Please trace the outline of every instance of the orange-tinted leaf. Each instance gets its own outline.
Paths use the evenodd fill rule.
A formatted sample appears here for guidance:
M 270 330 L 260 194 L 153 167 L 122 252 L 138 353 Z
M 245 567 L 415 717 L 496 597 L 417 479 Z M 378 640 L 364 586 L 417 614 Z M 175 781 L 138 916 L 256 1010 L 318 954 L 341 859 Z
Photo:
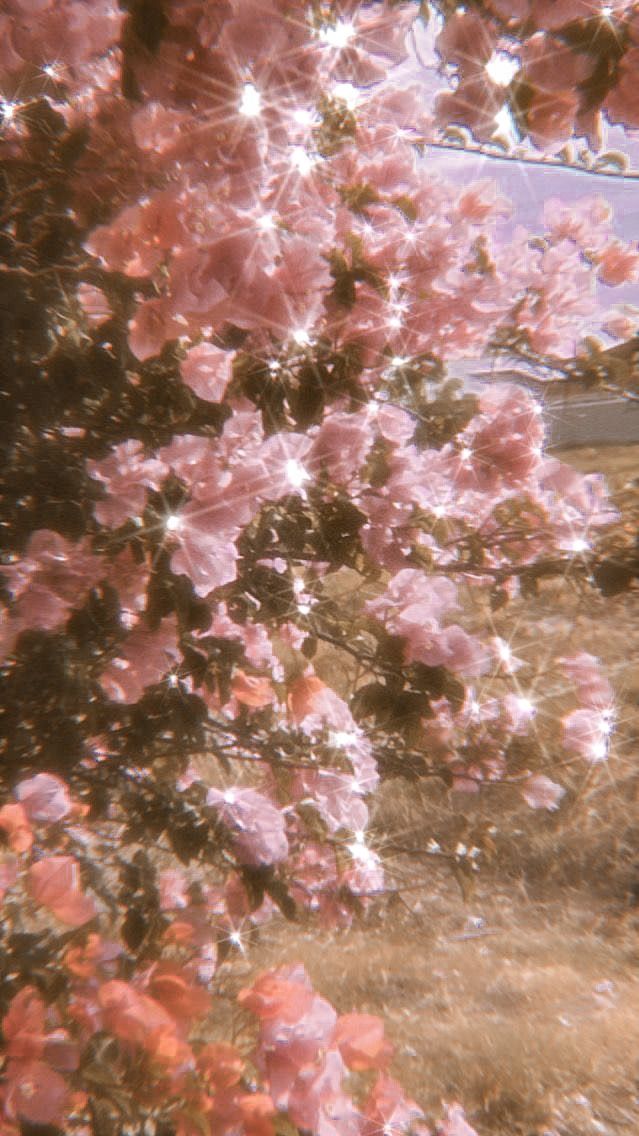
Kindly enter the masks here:
M 8 1057 L 26 1060 L 32 1060 L 41 1056 L 45 1040 L 45 1005 L 34 987 L 26 986 L 11 1001 L 7 1013 L 2 1021 L 2 1029 L 6 1043 Z
M 193 1018 L 201 1017 L 207 1014 L 212 1006 L 210 996 L 203 987 L 191 985 L 186 977 L 176 968 L 168 966 L 159 966 L 153 974 L 148 987 L 150 993 L 176 1020 L 188 1022 Z
M 39 861 L 28 870 L 28 889 L 33 899 L 49 909 L 60 921 L 72 926 L 80 926 L 94 917 L 96 913 L 94 900 L 80 891 L 79 867 L 76 860 L 70 856 L 53 856 Z
M 272 703 L 275 696 L 270 682 L 267 677 L 247 675 L 243 670 L 236 670 L 231 685 L 231 690 L 238 702 L 251 708 L 262 708 Z
M 271 1118 L 275 1115 L 276 1109 L 270 1096 L 261 1092 L 250 1094 L 244 1094 L 236 1100 L 243 1119 L 243 1126 L 246 1136 L 272 1136 L 274 1128 Z
M 164 1007 L 147 995 L 143 994 L 126 982 L 115 980 L 103 984 L 98 991 L 98 1002 L 103 1011 L 104 1022 L 107 1030 L 123 1040 L 136 1045 L 153 1047 L 153 1038 L 158 1036 L 158 1031 L 166 1030 L 170 1033 L 175 1033 L 176 1024 Z
M 208 1082 L 217 1089 L 226 1090 L 239 1082 L 244 1068 L 244 1060 L 233 1046 L 222 1043 L 211 1043 L 203 1047 L 198 1057 L 198 1068 Z
M 21 804 L 6 804 L 0 810 L 0 828 L 6 832 L 10 849 L 18 854 L 29 850 L 33 842 L 33 833 L 25 810 Z
M 265 973 L 256 980 L 252 987 L 239 991 L 238 1002 L 261 1019 L 281 1018 L 283 1022 L 296 1022 L 310 1007 L 315 997 L 311 987 L 301 982 L 291 981 L 272 973 Z
M 315 696 L 325 689 L 325 685 L 320 678 L 313 674 L 307 674 L 297 679 L 290 685 L 287 702 L 289 710 L 294 721 L 299 722 L 308 714 L 312 712 Z
M 5 1108 L 8 1113 L 35 1125 L 50 1125 L 61 1126 L 68 1103 L 68 1087 L 65 1079 L 43 1062 L 39 1061 L 11 1061 L 7 1070 L 5 1092 Z
M 366 1014 L 352 1013 L 341 1016 L 338 1020 L 333 1037 L 333 1043 L 337 1045 L 344 1061 L 349 1068 L 356 1071 L 376 1068 L 381 1069 L 386 1067 L 392 1056 L 392 1046 L 385 1040 L 383 1022 L 379 1017 Z

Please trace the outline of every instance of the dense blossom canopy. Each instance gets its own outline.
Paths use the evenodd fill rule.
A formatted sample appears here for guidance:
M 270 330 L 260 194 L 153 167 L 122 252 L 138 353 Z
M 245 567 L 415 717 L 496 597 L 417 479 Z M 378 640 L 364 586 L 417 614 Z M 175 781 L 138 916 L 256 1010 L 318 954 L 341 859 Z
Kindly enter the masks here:
M 273 1136 L 277 1114 L 314 1136 L 430 1133 L 426 1117 L 388 1072 L 391 1050 L 377 1017 L 336 1011 L 297 964 L 270 970 L 240 993 L 244 1025 L 233 1045 L 223 1033 L 219 974 L 269 917 L 312 915 L 333 928 L 363 917 L 386 884 L 371 830 L 368 798 L 384 776 L 437 777 L 452 789 L 474 794 L 508 784 L 534 809 L 555 810 L 566 789 L 535 737 L 534 671 L 496 631 L 491 614 L 553 573 L 613 581 L 592 548 L 615 514 L 601 477 L 582 476 L 545 452 L 541 410 L 529 393 L 509 383 L 471 397 L 446 379 L 450 362 L 510 345 L 533 358 L 573 358 L 596 307 L 596 282 L 615 286 L 636 278 L 639 252 L 619 239 L 603 198 L 587 195 L 573 210 L 548 201 L 543 234 L 498 235 L 508 205 L 489 181 L 458 187 L 431 174 L 427 151 L 438 121 L 467 124 L 482 137 L 506 98 L 534 145 L 555 147 L 575 130 L 596 140 L 598 115 L 636 127 L 639 17 L 632 3 L 543 2 L 439 5 L 437 48 L 454 86 L 425 109 L 418 79 L 398 83 L 423 6 L 410 2 L 310 4 L 255 0 L 7 0 L 0 15 L 2 323 L 6 355 L 2 544 L 2 856 L 2 1135 L 15 1136 L 41 1124 L 69 1134 L 139 1132 Z M 555 723 L 557 764 L 603 762 L 613 724 L 613 693 L 591 654 L 545 660 L 564 697 Z M 436 1130 L 438 1136 L 475 1136 L 459 1104 L 450 1103 Z M 484 74 L 494 54 L 506 51 L 518 65 L 507 89 Z M 469 592 L 486 598 L 483 620 L 468 620 Z

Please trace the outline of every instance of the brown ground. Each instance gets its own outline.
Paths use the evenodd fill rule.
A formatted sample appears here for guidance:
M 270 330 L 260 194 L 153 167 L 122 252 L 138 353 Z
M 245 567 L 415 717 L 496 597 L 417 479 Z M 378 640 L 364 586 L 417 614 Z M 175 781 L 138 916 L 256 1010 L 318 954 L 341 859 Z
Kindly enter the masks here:
M 569 773 L 569 790 L 558 814 L 539 814 L 502 795 L 479 801 L 427 785 L 422 797 L 402 782 L 386 782 L 375 810 L 376 841 L 399 893 L 358 927 L 340 934 L 272 927 L 249 961 L 231 966 L 230 985 L 245 983 L 250 972 L 298 958 L 304 961 L 317 987 L 343 1011 L 358 1009 L 383 1015 L 397 1051 L 393 1071 L 432 1117 L 440 1113 L 442 1100 L 460 1099 L 481 1136 L 635 1136 L 639 1131 L 639 890 L 639 785 L 637 758 L 639 731 L 639 589 L 609 600 L 571 589 L 563 599 L 551 583 L 524 609 L 504 615 L 516 629 L 513 645 L 528 661 L 550 639 L 560 641 L 563 650 L 587 648 L 605 660 L 618 691 L 619 725 L 611 759 L 604 765 Z M 464 900 L 447 862 L 424 851 L 431 836 L 439 840 L 485 818 L 496 821 L 494 856 L 479 872 L 474 893 Z M 561 455 L 583 471 L 603 470 L 624 509 L 636 512 L 639 490 L 630 483 L 639 473 L 639 447 L 613 447 Z

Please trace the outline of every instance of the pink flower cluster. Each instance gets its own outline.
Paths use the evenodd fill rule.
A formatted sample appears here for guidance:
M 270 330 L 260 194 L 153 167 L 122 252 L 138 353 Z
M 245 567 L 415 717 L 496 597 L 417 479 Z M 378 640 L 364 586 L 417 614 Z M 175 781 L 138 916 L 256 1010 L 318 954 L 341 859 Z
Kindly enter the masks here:
M 429 666 L 445 666 L 450 670 L 469 676 L 482 674 L 490 663 L 480 642 L 454 623 L 442 628 L 440 618 L 457 605 L 455 585 L 447 577 L 425 576 L 420 570 L 405 568 L 393 577 L 386 591 L 381 597 L 367 602 L 366 609 L 369 614 L 384 621 L 387 629 L 405 640 L 405 657 L 407 662 L 419 661 Z
M 277 1109 L 285 1111 L 299 1127 L 326 1136 L 370 1136 L 381 1128 L 390 1126 L 397 1133 L 415 1132 L 427 1136 L 429 1131 L 419 1106 L 405 1097 L 400 1087 L 385 1071 L 392 1050 L 385 1040 L 381 1021 L 369 1015 L 345 1014 L 340 1017 L 326 1000 L 315 993 L 303 967 L 298 964 L 266 973 L 239 996 L 240 1003 L 256 1015 L 261 1025 L 255 1057 Z M 349 1070 L 378 1070 L 378 1077 L 362 1107 L 357 1107 L 346 1086 Z M 473 1136 L 473 1130 L 468 1125 L 468 1136 Z
M 562 718 L 563 743 L 567 750 L 574 752 L 592 764 L 597 764 L 607 759 L 610 737 L 614 729 L 614 696 L 609 681 L 600 671 L 599 659 L 583 650 L 576 655 L 558 660 L 567 678 L 575 685 L 577 696 L 581 705 Z
M 87 527 L 76 542 L 49 528 L 35 528 L 2 567 L 8 600 L 1 640 L 9 679 L 20 673 L 23 632 L 62 633 L 55 642 L 83 672 L 84 704 L 70 716 L 85 746 L 75 775 L 83 788 L 100 771 L 108 788 L 99 828 L 76 798 L 76 783 L 33 768 L 0 809 L 0 891 L 10 920 L 49 934 L 66 987 L 52 1006 L 30 985 L 15 993 L 3 1022 L 6 1062 L 0 1096 L 8 1136 L 29 1125 L 82 1126 L 87 1115 L 86 1047 L 106 1034 L 117 1039 L 122 1080 L 145 1114 L 162 1111 L 178 1135 L 273 1136 L 282 1113 L 311 1136 L 429 1135 L 422 1112 L 387 1073 L 391 1051 L 378 1018 L 336 1012 L 297 964 L 262 975 L 239 999 L 259 1024 L 252 1072 L 238 1046 L 200 1041 L 218 964 L 276 910 L 307 909 L 331 927 L 346 925 L 385 889 L 383 866 L 370 827 L 368 798 L 379 782 L 372 730 L 356 721 L 347 701 L 320 678 L 321 639 L 355 657 L 356 686 L 369 668 L 390 698 L 389 668 L 404 682 L 438 680 L 450 696 L 423 697 L 423 760 L 460 792 L 510 780 L 532 809 L 556 810 L 565 790 L 540 769 L 509 767 L 509 752 L 534 734 L 536 705 L 523 691 L 524 664 L 489 624 L 471 634 L 457 617 L 464 586 L 515 594 L 518 579 L 539 560 L 586 555 L 595 530 L 616 518 L 602 481 L 545 456 L 541 408 L 513 384 L 490 388 L 442 443 L 436 402 L 454 417 L 456 401 L 437 379 L 438 368 L 512 334 L 532 352 L 571 354 L 593 307 L 595 280 L 614 287 L 637 278 L 639 253 L 612 236 L 610 211 L 599 198 L 546 205 L 543 237 L 518 229 L 507 243 L 498 234 L 507 206 L 490 181 L 455 188 L 433 177 L 419 150 L 439 122 L 458 121 L 491 138 L 495 113 L 508 102 L 532 143 L 555 151 L 575 128 L 595 137 L 600 107 L 584 98 L 601 61 L 577 34 L 595 18 L 585 0 L 496 0 L 447 13 L 436 48 L 456 78 L 430 114 L 418 83 L 396 84 L 417 5 L 396 2 L 297 6 L 286 0 L 169 0 L 151 45 L 137 4 L 121 9 L 110 0 L 8 0 L 0 17 L 2 156 L 36 166 L 28 116 L 38 100 L 60 115 L 81 155 L 60 145 L 51 167 L 68 164 L 68 224 L 82 230 L 82 257 L 64 264 L 75 334 L 58 327 L 42 371 L 66 352 L 108 354 L 122 381 L 110 450 L 85 426 L 99 402 L 83 397 L 36 440 L 85 454 Z M 565 750 L 591 762 L 604 761 L 612 725 L 612 693 L 594 658 L 583 651 L 560 664 L 580 703 L 559 722 Z M 607 5 L 622 34 L 603 105 L 611 118 L 636 119 L 633 74 L 639 31 L 630 3 Z M 156 823 L 162 855 L 175 853 L 188 867 L 149 867 L 150 884 L 110 894 L 112 878 L 139 879 L 132 800 Z M 207 719 L 188 767 L 174 703 Z M 436 1136 L 475 1136 L 459 1105 L 450 1103 Z M 507 89 L 491 79 L 486 65 L 503 50 L 519 73 Z M 253 583 L 260 572 L 282 585 L 283 609 Z M 351 1073 L 375 1073 L 363 1102 L 353 1097 Z M 340 599 L 341 584 L 355 576 L 365 607 Z M 148 788 L 188 829 L 153 815 Z M 165 418 L 153 419 L 163 375 L 170 389 Z M 126 422 L 127 399 L 145 411 Z M 143 719 L 153 701 L 169 709 Z
M 631 0 L 622 0 L 596 8 L 589 0 L 490 0 L 481 11 L 441 7 L 445 22 L 435 44 L 441 58 L 456 69 L 454 89 L 440 91 L 435 103 L 440 124 L 458 123 L 470 127 L 480 140 L 491 140 L 497 136 L 497 114 L 507 107 L 514 116 L 519 131 L 541 150 L 558 152 L 573 135 L 586 136 L 591 145 L 599 149 L 602 139 L 602 112 L 611 121 L 634 127 L 639 122 L 635 83 L 639 37 L 639 19 Z M 490 69 L 494 59 L 509 62 L 508 72 Z M 602 85 L 599 78 L 603 67 L 611 74 L 611 82 Z
M 87 592 L 105 573 L 104 563 L 91 553 L 88 542 L 84 541 L 74 544 L 51 530 L 39 529 L 31 536 L 24 556 L 3 567 L 12 601 L 11 609 L 3 611 L 3 620 L 0 635 L 0 654 L 8 653 L 23 630 L 30 628 L 49 630 L 57 628 Z

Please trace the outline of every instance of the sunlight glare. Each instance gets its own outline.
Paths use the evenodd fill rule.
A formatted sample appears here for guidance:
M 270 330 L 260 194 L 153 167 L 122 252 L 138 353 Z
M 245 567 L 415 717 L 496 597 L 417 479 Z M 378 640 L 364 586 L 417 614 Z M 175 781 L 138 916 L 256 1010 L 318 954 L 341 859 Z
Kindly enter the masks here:
M 493 52 L 493 54 L 485 66 L 485 70 L 490 79 L 498 86 L 503 87 L 508 87 L 520 66 L 519 61 L 505 52 Z
M 517 141 L 517 133 L 510 108 L 505 103 L 494 116 L 494 120 L 497 130 L 501 132 L 507 141 L 512 142 Z
M 257 227 L 264 232 L 274 230 L 276 226 L 275 217 L 273 213 L 265 213 L 258 218 Z
M 297 169 L 302 176 L 306 176 L 313 168 L 314 164 L 314 160 L 302 146 L 294 146 L 291 151 L 290 157 L 290 161 L 293 168 Z
M 300 125 L 306 126 L 310 126 L 314 124 L 317 118 L 316 112 L 307 107 L 299 107 L 294 110 L 292 117 L 294 121 Z
M 344 103 L 350 111 L 354 111 L 360 104 L 363 97 L 362 91 L 349 82 L 344 81 L 336 83 L 333 88 L 333 93 L 335 97 Z
M 239 108 L 239 112 L 246 117 L 256 117 L 260 115 L 261 111 L 261 96 L 254 84 L 249 82 L 244 85 Z
M 0 99 L 0 114 L 4 122 L 11 123 L 15 118 L 19 104 L 8 100 Z
M 292 487 L 299 489 L 303 487 L 304 483 L 311 480 L 311 476 L 302 464 L 296 459 L 288 459 L 285 464 L 285 471 L 287 480 Z
M 575 537 L 570 540 L 567 546 L 567 550 L 575 553 L 584 552 L 590 548 L 590 544 L 588 540 L 582 537 Z
M 337 20 L 335 24 L 326 26 L 320 30 L 320 39 L 329 46 L 340 50 L 345 48 L 355 33 L 354 23 L 341 20 Z

